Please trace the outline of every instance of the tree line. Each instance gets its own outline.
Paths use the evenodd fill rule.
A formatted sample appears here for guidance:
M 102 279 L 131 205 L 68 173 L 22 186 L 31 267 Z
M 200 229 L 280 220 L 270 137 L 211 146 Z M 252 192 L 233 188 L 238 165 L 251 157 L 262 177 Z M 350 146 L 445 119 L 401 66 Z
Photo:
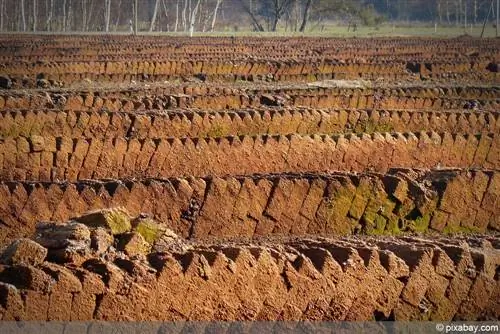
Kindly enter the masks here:
M 144 31 L 155 32 L 209 32 L 227 27 L 231 30 L 251 28 L 256 31 L 275 31 L 282 29 L 301 32 L 317 28 L 325 22 L 334 20 L 349 24 L 377 25 L 385 21 L 415 21 L 432 22 L 437 24 L 463 26 L 482 23 L 486 17 L 493 18 L 498 14 L 498 1 L 492 0 L 0 0 L 0 31 L 41 32 L 82 32 L 97 31 L 110 32 L 121 31 L 140 32 Z

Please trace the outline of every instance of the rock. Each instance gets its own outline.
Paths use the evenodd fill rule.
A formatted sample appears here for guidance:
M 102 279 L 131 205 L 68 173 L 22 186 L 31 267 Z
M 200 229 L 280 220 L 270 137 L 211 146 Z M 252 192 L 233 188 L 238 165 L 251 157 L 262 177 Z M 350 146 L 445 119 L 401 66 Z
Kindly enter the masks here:
M 1 263 L 12 265 L 13 264 L 21 264 L 38 265 L 42 263 L 45 259 L 47 255 L 47 249 L 35 242 L 31 240 L 27 239 L 19 239 L 10 244 L 4 252 L 1 257 Z
M 125 252 L 129 256 L 145 255 L 150 252 L 151 246 L 148 242 L 146 242 L 144 238 L 141 234 L 134 232 L 128 233 L 123 236 L 118 245 L 118 249 Z
M 152 244 L 158 240 L 167 230 L 164 226 L 162 226 L 156 222 L 152 219 L 148 218 L 139 218 L 134 221 L 135 228 L 134 226 L 134 231 L 142 235 L 146 242 Z
M 60 249 L 69 247 L 78 248 L 88 248 L 90 244 L 90 230 L 86 225 L 75 222 L 71 222 L 63 225 L 58 225 L 54 223 L 39 223 L 36 228 L 36 235 L 35 240 L 43 246 L 50 249 Z
M 76 218 L 76 221 L 91 227 L 102 227 L 111 232 L 112 235 L 122 234 L 131 231 L 131 224 L 130 217 L 126 210 L 122 208 L 110 208 L 112 209 L 107 209 L 90 212 L 80 217 Z
M 12 82 L 10 78 L 8 76 L 0 75 L 0 88 L 5 89 L 10 89 L 12 86 Z
M 91 248 L 99 255 L 100 255 L 106 252 L 113 245 L 114 241 L 114 240 L 113 236 L 108 233 L 104 228 L 100 227 L 97 228 L 91 231 Z
M 35 152 L 40 152 L 44 150 L 44 147 L 45 141 L 43 137 L 38 135 L 33 135 L 31 136 L 31 140 L 32 150 Z

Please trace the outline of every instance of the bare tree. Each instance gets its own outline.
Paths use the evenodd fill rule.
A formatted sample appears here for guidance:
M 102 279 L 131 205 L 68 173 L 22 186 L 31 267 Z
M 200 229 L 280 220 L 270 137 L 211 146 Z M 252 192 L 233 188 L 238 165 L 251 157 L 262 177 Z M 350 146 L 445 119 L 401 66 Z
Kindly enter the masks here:
M 437 9 L 436 9 L 438 17 L 439 23 L 442 23 L 442 0 L 437 0 L 436 3 Z
M 152 32 L 155 26 L 155 24 L 157 16 L 158 8 L 159 4 L 159 0 L 155 0 L 155 4 L 153 14 L 150 25 L 149 31 Z
M 5 0 L 0 0 L 0 31 L 3 31 L 4 23 L 4 6 Z
M 184 6 L 182 12 L 182 20 L 183 30 L 186 31 L 187 29 L 186 13 L 188 5 L 188 0 L 184 0 Z M 190 5 L 190 0 L 189 1 L 189 7 Z
M 251 20 L 255 30 L 258 31 L 263 32 L 264 28 L 257 18 L 256 14 L 252 5 L 252 4 L 251 0 L 249 5 L 244 0 L 240 0 L 242 6 L 245 11 L 249 16 Z
M 200 5 L 201 0 L 197 0 L 195 7 L 191 10 L 190 15 L 190 36 L 192 37 L 194 32 L 196 16 Z
M 294 0 L 273 0 L 272 4 L 273 4 L 272 8 L 271 9 L 272 17 L 271 26 L 270 30 L 274 32 L 275 31 L 277 30 L 277 26 L 279 21 L 286 11 L 292 2 Z
M 86 31 L 87 13 L 87 1 L 83 1 L 81 2 L 82 6 L 82 22 L 81 29 L 82 31 Z
M 179 1 L 181 0 L 177 0 L 176 7 L 176 16 L 174 30 L 176 33 L 178 29 L 179 15 Z
M 138 0 L 135 0 L 134 3 L 133 9 L 134 11 L 134 33 L 137 34 L 138 32 Z
M 299 30 L 300 32 L 304 32 L 309 18 L 309 14 L 312 3 L 312 0 L 306 0 L 306 3 L 304 9 L 302 18 L 302 22 Z
M 210 31 L 214 32 L 215 22 L 216 24 L 217 15 L 219 8 L 223 1 L 224 0 L 217 0 L 216 3 L 213 13 L 212 18 L 211 28 Z
M 37 0 L 33 0 L 32 3 L 32 8 L 33 22 L 32 20 L 33 25 L 32 30 L 33 28 L 33 32 L 36 32 L 37 26 Z
M 111 0 L 105 0 L 105 4 L 104 2 L 105 8 L 104 12 L 105 22 L 105 32 L 109 32 L 110 19 L 111 5 Z
M 22 26 L 22 30 L 25 31 L 26 31 L 26 20 L 25 11 L 24 0 L 21 0 L 20 2 L 21 10 Z
M 69 3 L 67 13 L 67 29 L 68 31 L 72 31 L 72 26 L 74 18 L 73 4 L 73 0 L 69 0 Z
M 67 19 L 66 12 L 66 0 L 64 0 L 63 3 L 63 31 L 66 31 L 66 23 Z
M 170 31 L 168 21 L 169 18 L 168 13 L 167 7 L 165 3 L 165 0 L 162 0 L 162 4 L 164 11 L 165 17 L 167 21 L 167 31 Z
M 122 0 L 118 0 L 118 4 L 116 8 L 117 9 L 117 13 L 114 26 L 114 31 L 116 32 L 120 21 L 122 10 L 121 11 Z

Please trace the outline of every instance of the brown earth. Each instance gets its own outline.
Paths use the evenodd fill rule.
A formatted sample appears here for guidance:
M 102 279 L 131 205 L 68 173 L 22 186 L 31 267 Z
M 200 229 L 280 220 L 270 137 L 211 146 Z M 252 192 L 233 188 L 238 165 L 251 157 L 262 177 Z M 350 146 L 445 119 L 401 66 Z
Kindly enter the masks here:
M 500 198 L 499 39 L 458 39 L 202 38 L 135 36 L 60 36 L 0 35 L 0 46 L 0 289 L 0 320 L 496 320 L 500 318 Z

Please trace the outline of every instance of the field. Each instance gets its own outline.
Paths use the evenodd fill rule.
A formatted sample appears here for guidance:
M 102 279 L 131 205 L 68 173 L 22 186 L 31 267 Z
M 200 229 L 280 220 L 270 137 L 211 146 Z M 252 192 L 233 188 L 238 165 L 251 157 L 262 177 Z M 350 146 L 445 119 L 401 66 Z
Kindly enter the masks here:
M 495 320 L 500 317 L 500 40 L 463 37 L 453 39 L 402 37 L 361 39 L 305 37 L 217 37 L 0 35 L 0 202 L 0 317 L 4 320 Z

